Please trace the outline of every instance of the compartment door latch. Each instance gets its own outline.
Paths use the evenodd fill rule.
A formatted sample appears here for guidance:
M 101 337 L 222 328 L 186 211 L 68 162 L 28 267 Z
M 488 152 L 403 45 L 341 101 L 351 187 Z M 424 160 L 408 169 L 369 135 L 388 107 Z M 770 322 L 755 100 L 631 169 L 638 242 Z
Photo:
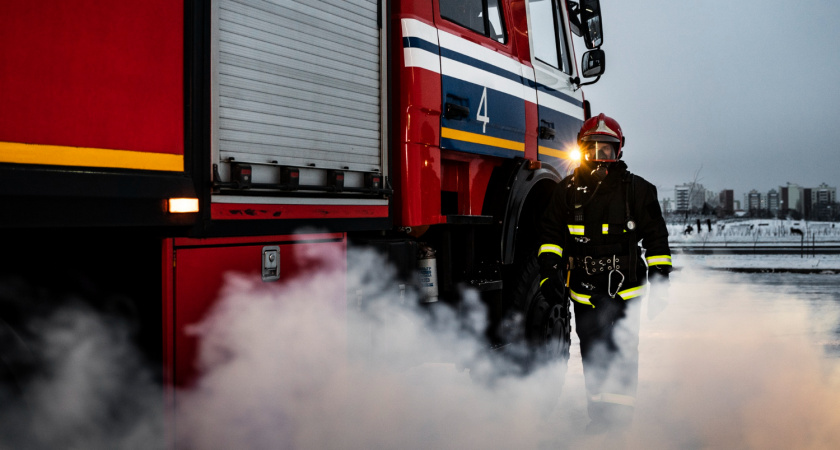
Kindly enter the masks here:
M 262 249 L 262 281 L 277 281 L 280 277 L 280 251 L 279 246 L 264 246 Z

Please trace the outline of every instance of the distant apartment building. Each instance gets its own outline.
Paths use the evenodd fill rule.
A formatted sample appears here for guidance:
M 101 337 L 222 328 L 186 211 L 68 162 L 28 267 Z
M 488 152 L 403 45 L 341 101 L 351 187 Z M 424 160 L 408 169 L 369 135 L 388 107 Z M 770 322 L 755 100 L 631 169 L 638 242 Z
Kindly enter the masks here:
M 836 202 L 836 187 L 829 187 L 826 183 L 822 183 L 816 188 L 811 188 L 811 195 L 810 199 L 812 204 L 830 204 Z
M 700 183 L 686 183 L 682 185 L 675 186 L 674 193 L 675 194 L 674 207 L 676 212 L 685 212 L 694 209 L 700 209 L 703 207 L 706 197 L 706 190 Z
M 828 220 L 835 216 L 838 211 L 832 211 L 832 208 L 837 208 L 836 201 L 836 187 L 828 186 L 825 182 L 815 188 L 811 188 L 808 196 L 810 209 L 805 217 L 817 219 Z
M 813 205 L 811 201 L 811 196 L 812 188 L 803 188 L 802 193 L 802 213 L 803 217 L 807 219 L 812 217 Z
M 762 195 L 757 190 L 753 189 L 748 193 L 744 195 L 744 203 L 746 206 L 746 210 L 752 212 L 756 212 L 762 210 Z
M 661 212 L 662 210 L 663 215 L 665 215 L 669 214 L 673 212 L 672 200 L 669 198 L 665 198 L 660 201 Z
M 705 193 L 705 203 L 709 205 L 712 208 L 716 208 L 716 207 L 720 206 L 719 195 L 713 191 L 707 190 Z
M 675 196 L 675 211 L 680 212 L 688 211 L 690 207 L 689 199 L 690 189 L 688 186 L 682 185 L 684 186 L 675 186 L 674 194 Z
M 729 215 L 733 214 L 735 210 L 734 195 L 734 191 L 730 189 L 723 189 L 719 194 L 719 203 L 721 207 L 723 215 Z
M 775 189 L 771 189 L 765 196 L 766 200 L 766 208 L 770 213 L 771 215 L 776 216 L 780 209 L 780 194 Z
M 788 182 L 786 186 L 779 186 L 780 198 L 780 210 L 784 213 L 791 211 L 795 211 L 800 215 L 804 215 L 804 199 L 805 189 L 795 184 Z

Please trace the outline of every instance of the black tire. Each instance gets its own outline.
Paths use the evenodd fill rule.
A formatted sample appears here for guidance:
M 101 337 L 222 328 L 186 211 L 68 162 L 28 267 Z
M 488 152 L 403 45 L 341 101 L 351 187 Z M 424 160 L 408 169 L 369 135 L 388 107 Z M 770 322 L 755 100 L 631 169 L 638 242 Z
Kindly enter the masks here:
M 536 255 L 532 255 L 524 262 L 513 296 L 514 305 L 524 316 L 524 336 L 528 347 L 529 365 L 532 369 L 540 365 L 567 361 L 569 357 L 571 326 L 570 303 L 568 297 L 564 295 L 560 299 L 548 300 L 542 294 L 539 287 L 540 269 Z

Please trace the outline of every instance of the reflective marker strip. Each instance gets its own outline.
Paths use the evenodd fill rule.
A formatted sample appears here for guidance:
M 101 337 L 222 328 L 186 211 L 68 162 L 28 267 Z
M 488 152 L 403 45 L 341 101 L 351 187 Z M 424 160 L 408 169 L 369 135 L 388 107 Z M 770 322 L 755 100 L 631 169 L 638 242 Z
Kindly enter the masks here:
M 602 394 L 590 395 L 589 398 L 591 402 L 600 403 L 608 403 L 627 406 L 633 407 L 635 404 L 635 398 L 631 396 L 619 394 L 607 393 L 600 393 Z
M 584 225 L 568 225 L 568 227 L 570 234 L 575 235 L 584 235 Z
M 29 144 L 9 142 L 0 142 L 0 162 L 22 164 L 35 164 L 69 166 L 117 168 L 180 172 L 184 171 L 184 155 L 136 151 L 33 144 Z
M 644 294 L 645 290 L 645 286 L 644 285 L 624 290 L 617 293 L 622 299 L 627 300 L 637 297 Z
M 638 297 L 644 294 L 646 286 L 642 285 L 624 290 L 617 293 L 624 301 L 628 300 L 632 298 Z M 571 298 L 579 303 L 589 305 L 594 307 L 590 301 L 591 296 L 577 293 L 570 289 Z
M 544 278 L 546 279 L 541 280 L 539 286 L 540 284 L 540 288 L 544 282 L 548 280 L 548 278 Z
M 496 147 L 517 151 L 524 152 L 525 148 L 524 142 L 520 142 L 514 141 L 462 131 L 450 128 L 442 127 L 441 130 L 441 137 L 444 138 L 468 142 Z
M 591 296 L 583 294 L 579 294 L 571 290 L 570 289 L 571 297 L 572 299 L 582 304 L 589 305 L 594 307 L 589 300 Z
M 562 257 L 562 253 L 563 251 L 561 247 L 556 245 L 550 244 L 542 244 L 539 249 L 538 255 L 545 253 L 554 253 Z
M 646 260 L 649 266 L 660 265 L 672 265 L 671 256 L 667 255 L 658 255 L 654 256 L 646 257 Z

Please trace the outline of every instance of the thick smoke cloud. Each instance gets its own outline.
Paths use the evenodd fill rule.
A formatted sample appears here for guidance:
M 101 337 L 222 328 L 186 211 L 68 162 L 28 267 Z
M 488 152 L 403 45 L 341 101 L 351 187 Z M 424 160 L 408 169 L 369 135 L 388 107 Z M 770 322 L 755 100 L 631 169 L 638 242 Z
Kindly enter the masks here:
M 177 391 L 175 439 L 185 448 L 219 449 L 224 448 L 364 449 L 391 448 L 614 448 L 834 448 L 840 441 L 840 374 L 836 357 L 826 357 L 821 345 L 837 323 L 837 308 L 816 311 L 790 292 L 762 290 L 749 283 L 749 275 L 726 275 L 687 268 L 672 276 L 671 304 L 654 322 L 643 318 L 640 351 L 640 383 L 635 422 L 625 433 L 591 436 L 583 432 L 588 422 L 580 356 L 575 338 L 568 367 L 556 363 L 522 376 L 508 360 L 488 350 L 482 334 L 485 323 L 483 307 L 475 292 L 464 291 L 464 306 L 456 311 L 442 304 L 418 307 L 416 292 L 400 288 L 392 269 L 372 250 L 350 250 L 346 269 L 333 254 L 302 255 L 326 262 L 324 270 L 279 284 L 255 281 L 230 273 L 214 312 L 189 331 L 202 338 L 197 362 L 202 374 L 190 388 Z M 29 389 L 27 397 L 33 425 L 19 428 L 21 405 L 3 407 L 2 447 L 21 447 L 10 436 L 34 437 L 41 448 L 159 448 L 166 442 L 159 388 L 151 382 L 131 351 L 122 328 L 90 312 L 66 309 L 37 324 L 43 338 L 37 351 L 49 369 Z
M 391 272 L 374 253 L 350 251 L 347 285 L 350 303 L 346 312 L 340 304 L 322 300 L 340 298 L 344 286 L 337 275 L 326 272 L 273 289 L 232 276 L 221 309 L 198 330 L 205 337 L 201 360 L 207 374 L 194 392 L 183 393 L 185 410 L 191 412 L 185 438 L 203 447 L 222 448 L 241 442 L 299 448 L 595 448 L 619 443 L 629 448 L 821 448 L 840 441 L 840 413 L 833 411 L 840 400 L 836 359 L 826 359 L 813 337 L 837 319 L 836 315 L 818 320 L 803 302 L 783 292 L 756 292 L 753 286 L 735 284 L 725 276 L 689 268 L 675 275 L 671 290 L 672 304 L 658 319 L 642 323 L 639 399 L 635 423 L 624 435 L 588 436 L 583 432 L 587 422 L 580 354 L 573 348 L 570 367 L 550 366 L 522 378 L 505 360 L 488 355 L 481 333 L 484 312 L 474 292 L 464 292 L 467 312 L 456 312 L 444 306 L 416 308 L 416 295 L 408 290 L 401 299 Z M 237 424 L 232 430 L 215 424 Z
M 0 448 L 53 449 L 57 448 L 80 449 L 148 449 L 163 448 L 163 413 L 160 386 L 153 381 L 152 372 L 132 346 L 129 325 L 120 318 L 96 312 L 72 300 L 60 308 L 30 321 L 24 329 L 13 329 L 4 322 L 3 336 L 6 344 L 10 338 L 17 339 L 18 346 L 3 346 L 4 371 L 14 366 L 16 382 L 5 382 L 0 389 Z
M 465 310 L 458 312 L 441 304 L 417 309 L 417 294 L 408 289 L 402 298 L 392 272 L 373 251 L 350 252 L 349 271 L 345 286 L 351 300 L 348 308 L 338 300 L 344 298 L 345 284 L 339 273 L 328 272 L 290 282 L 280 290 L 233 275 L 229 278 L 223 302 L 210 319 L 195 330 L 204 339 L 199 360 L 205 374 L 193 391 L 179 393 L 185 433 L 180 438 L 196 448 L 228 448 L 245 444 L 254 448 L 485 448 L 535 446 L 540 424 L 552 406 L 551 392 L 558 392 L 563 374 L 555 365 L 526 378 L 500 375 L 491 382 L 473 380 L 470 371 L 492 376 L 491 357 L 482 339 L 484 312 L 475 293 L 465 292 Z M 512 373 L 502 362 L 504 373 Z

